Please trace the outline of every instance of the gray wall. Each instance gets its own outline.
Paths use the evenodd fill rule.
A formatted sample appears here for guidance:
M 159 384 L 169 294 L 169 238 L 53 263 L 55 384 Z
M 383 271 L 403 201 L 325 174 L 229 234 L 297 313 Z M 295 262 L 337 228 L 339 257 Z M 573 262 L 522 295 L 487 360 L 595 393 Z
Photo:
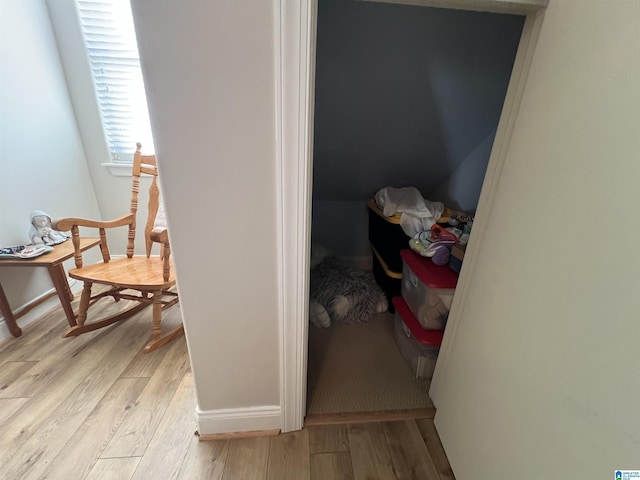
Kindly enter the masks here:
M 339 0 L 320 0 L 318 16 L 314 156 L 314 237 L 333 239 L 333 247 L 341 255 L 366 255 L 366 212 L 364 201 L 382 186 L 417 186 L 428 199 L 434 190 L 451 206 L 470 205 L 469 196 L 477 198 L 484 173 L 478 174 L 477 165 L 486 165 L 507 87 L 524 17 L 401 5 Z M 346 204 L 341 209 L 340 202 L 363 202 L 361 210 Z M 352 227 L 337 233 L 333 228 L 336 223 Z M 456 188 L 442 187 L 450 182 L 454 174 Z M 478 192 L 459 199 L 460 192 Z M 341 241 L 346 235 L 358 238 Z
M 475 211 L 480 196 L 482 184 L 486 171 L 488 162 L 496 132 L 496 130 L 492 130 L 474 149 L 438 187 L 430 192 L 429 196 L 443 202 L 450 208 L 468 211 Z

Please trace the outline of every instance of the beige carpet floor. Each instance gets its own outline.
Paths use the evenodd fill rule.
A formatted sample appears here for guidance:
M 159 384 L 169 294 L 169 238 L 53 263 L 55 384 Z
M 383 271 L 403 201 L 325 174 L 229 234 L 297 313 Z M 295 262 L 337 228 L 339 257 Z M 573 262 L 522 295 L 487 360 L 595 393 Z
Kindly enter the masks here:
M 320 329 L 310 326 L 309 335 L 308 386 L 307 407 L 307 414 L 359 412 L 434 407 L 428 396 L 429 382 L 416 379 L 398 349 L 393 336 L 393 314 L 377 314 L 368 323 L 356 325 L 334 325 L 327 329 Z

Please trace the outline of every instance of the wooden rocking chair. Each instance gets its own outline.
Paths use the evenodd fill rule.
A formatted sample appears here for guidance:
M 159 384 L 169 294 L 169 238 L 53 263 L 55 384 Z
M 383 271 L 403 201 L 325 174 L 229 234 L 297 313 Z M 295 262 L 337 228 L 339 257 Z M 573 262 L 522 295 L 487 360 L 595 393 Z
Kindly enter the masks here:
M 157 180 L 158 173 L 155 156 L 141 154 L 141 146 L 138 142 L 133 163 L 133 180 L 131 202 L 131 213 L 111 221 L 98 221 L 76 218 L 66 218 L 55 221 L 52 226 L 59 231 L 71 231 L 75 252 L 74 256 L 76 268 L 69 271 L 69 276 L 84 282 L 77 318 L 77 325 L 70 328 L 64 333 L 63 337 L 75 336 L 107 326 L 130 317 L 149 305 L 153 304 L 152 329 L 152 339 L 144 348 L 144 352 L 150 352 L 166 344 L 183 334 L 183 325 L 163 334 L 161 327 L 162 311 L 178 303 L 177 293 L 168 290 L 176 284 L 171 258 L 169 242 L 163 210 L 160 204 Z M 149 199 L 147 223 L 145 228 L 146 256 L 134 256 L 134 244 L 136 228 L 136 217 L 141 174 L 148 174 L 153 176 L 149 191 Z M 80 245 L 79 227 L 99 228 L 100 244 L 103 262 L 84 267 Z M 139 302 L 125 311 L 97 320 L 87 321 L 89 307 L 94 305 L 100 298 L 113 297 L 115 301 L 123 299 Z M 111 259 L 107 243 L 106 229 L 128 226 L 128 238 L 125 258 Z M 92 295 L 92 284 L 101 284 L 111 286 L 108 290 Z M 159 243 L 161 247 L 160 256 L 150 256 L 153 242 Z M 137 294 L 124 293 L 129 290 L 137 290 Z

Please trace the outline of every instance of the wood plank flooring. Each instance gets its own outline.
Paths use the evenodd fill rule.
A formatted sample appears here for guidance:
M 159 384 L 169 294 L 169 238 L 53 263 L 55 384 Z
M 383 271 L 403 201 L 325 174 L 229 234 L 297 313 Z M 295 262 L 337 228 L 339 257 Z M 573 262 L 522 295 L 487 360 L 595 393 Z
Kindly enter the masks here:
M 181 338 L 151 354 L 141 353 L 150 333 L 150 308 L 121 324 L 73 338 L 61 339 L 67 321 L 60 307 L 24 329 L 23 337 L 8 340 L 0 346 L 0 479 L 28 479 L 100 480 L 181 479 L 274 480 L 389 479 L 455 480 L 431 419 L 427 418 L 306 426 L 302 431 L 272 436 L 201 441 L 196 435 L 194 388 L 185 340 Z M 165 311 L 168 324 L 180 321 L 178 307 Z M 104 308 L 122 308 L 113 304 Z

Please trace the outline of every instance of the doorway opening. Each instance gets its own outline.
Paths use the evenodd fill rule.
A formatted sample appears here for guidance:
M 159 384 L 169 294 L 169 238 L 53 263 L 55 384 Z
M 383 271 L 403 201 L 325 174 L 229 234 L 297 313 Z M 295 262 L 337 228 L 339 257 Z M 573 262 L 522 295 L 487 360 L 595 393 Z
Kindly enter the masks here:
M 416 187 L 428 201 L 442 202 L 448 208 L 475 214 L 526 17 L 376 2 L 318 0 L 311 238 L 348 264 L 370 269 L 381 263 L 388 266 L 380 255 L 373 255 L 367 203 L 381 187 Z M 430 409 L 429 379 L 417 379 L 411 353 L 398 347 L 394 312 L 373 315 L 368 322 L 356 325 L 333 325 L 325 330 L 309 326 L 306 415 Z M 402 269 L 383 270 L 397 280 L 398 293 L 386 288 L 387 298 L 398 294 Z
M 305 421 L 307 398 L 307 354 L 309 294 L 309 266 L 311 243 L 311 200 L 312 176 L 316 22 L 317 18 L 317 0 L 305 0 L 298 2 L 286 2 L 279 4 L 276 16 L 276 28 L 279 34 L 275 50 L 278 68 L 276 72 L 276 92 L 278 123 L 276 134 L 278 150 L 278 212 L 280 256 L 282 268 L 280 277 L 281 305 L 281 426 L 283 432 L 301 429 Z M 496 194 L 502 171 L 506 163 L 509 141 L 512 134 L 543 21 L 547 0 L 452 0 L 446 6 L 467 10 L 526 15 L 523 30 L 479 201 L 474 223 L 474 233 L 466 250 L 465 261 L 457 286 L 430 391 L 430 395 L 436 408 L 449 373 L 451 349 L 459 330 L 469 282 L 473 280 L 477 254 L 481 250 L 488 219 L 496 199 Z M 440 0 L 390 0 L 386 3 L 408 3 L 442 7 Z

